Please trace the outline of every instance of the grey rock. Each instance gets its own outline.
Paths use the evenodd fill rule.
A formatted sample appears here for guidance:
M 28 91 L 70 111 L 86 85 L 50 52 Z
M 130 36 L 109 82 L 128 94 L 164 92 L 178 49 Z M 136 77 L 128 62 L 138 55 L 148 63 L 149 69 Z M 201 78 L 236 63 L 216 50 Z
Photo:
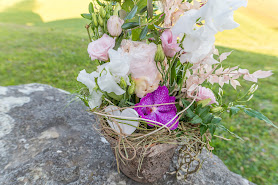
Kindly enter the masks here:
M 0 87 L 0 184 L 5 185 L 38 185 L 42 184 L 53 185 L 62 185 L 66 184 L 73 185 L 139 185 L 124 175 L 117 173 L 115 159 L 111 150 L 109 143 L 94 130 L 93 125 L 96 121 L 94 116 L 88 112 L 81 101 L 71 101 L 75 98 L 67 92 L 47 85 L 35 84 L 4 87 Z M 254 184 L 234 173 L 229 171 L 220 159 L 214 155 L 208 157 L 207 152 L 203 152 L 201 157 L 206 159 L 201 170 L 197 173 L 189 177 L 187 182 L 183 181 L 177 181 L 174 175 L 164 175 L 163 179 L 153 184 L 172 185 L 187 185 L 191 184 L 208 185 L 243 185 Z

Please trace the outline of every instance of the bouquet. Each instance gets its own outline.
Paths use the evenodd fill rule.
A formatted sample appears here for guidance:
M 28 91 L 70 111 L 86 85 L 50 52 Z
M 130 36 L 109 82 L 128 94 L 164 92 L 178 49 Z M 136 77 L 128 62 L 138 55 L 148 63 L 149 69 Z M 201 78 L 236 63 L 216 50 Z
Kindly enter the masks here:
M 159 179 L 169 168 L 173 156 L 176 150 L 178 157 L 175 171 L 177 178 L 186 178 L 188 174 L 196 172 L 202 166 L 198 156 L 204 147 L 210 150 L 214 150 L 209 144 L 217 128 L 225 130 L 233 134 L 221 124 L 221 115 L 226 112 L 232 116 L 241 111 L 252 117 L 256 117 L 277 128 L 266 116 L 246 106 L 259 86 L 257 84 L 258 79 L 271 76 L 273 72 L 259 70 L 251 74 L 248 69 L 243 69 L 238 66 L 226 68 L 222 67 L 222 63 L 232 53 L 230 52 L 220 54 L 214 45 L 216 33 L 235 28 L 239 26 L 233 19 L 233 11 L 242 6 L 247 6 L 247 0 L 163 0 L 159 1 L 145 0 L 122 0 L 108 1 L 95 0 L 89 4 L 89 13 L 81 16 L 89 21 L 86 27 L 90 41 L 88 48 L 89 57 L 97 66 L 96 70 L 90 69 L 80 71 L 77 80 L 87 86 L 80 90 L 79 97 L 99 119 L 97 128 L 110 143 L 116 158 L 118 169 L 131 178 L 140 182 L 153 182 Z M 224 92 L 222 87 L 230 85 L 234 89 L 241 85 L 239 80 L 242 76 L 244 80 L 254 83 L 244 95 L 228 102 L 223 101 Z

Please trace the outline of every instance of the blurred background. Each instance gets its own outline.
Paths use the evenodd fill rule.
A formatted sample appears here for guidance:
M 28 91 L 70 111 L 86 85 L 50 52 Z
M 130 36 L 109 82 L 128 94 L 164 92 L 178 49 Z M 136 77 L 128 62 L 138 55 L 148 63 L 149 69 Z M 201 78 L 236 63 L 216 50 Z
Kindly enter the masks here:
M 0 86 L 4 86 L 31 83 L 43 83 L 67 90 L 73 93 L 77 90 L 79 85 L 75 80 L 80 70 L 94 71 L 95 66 L 90 60 L 86 50 L 89 42 L 85 26 L 86 20 L 81 19 L 80 14 L 88 12 L 87 8 L 90 1 L 86 0 L 0 0 Z M 216 44 L 220 52 L 234 51 L 225 62 L 225 67 L 238 65 L 242 68 L 248 68 L 252 73 L 256 70 L 273 70 L 274 76 L 259 81 L 259 88 L 249 105 L 269 117 L 278 126 L 278 80 L 277 76 L 278 62 L 278 0 L 249 0 L 248 7 L 239 9 L 235 14 L 235 19 L 241 26 L 235 30 L 218 33 Z M 241 141 L 229 134 L 219 130 L 216 134 L 232 140 L 227 141 L 215 137 L 212 144 L 215 148 L 214 153 L 220 157 L 230 170 L 241 175 L 251 181 L 258 184 L 278 184 L 278 134 L 276 129 L 267 125 L 264 122 L 241 115 L 232 118 L 224 116 L 224 125 L 245 140 Z M 227 88 L 226 96 L 227 100 L 236 93 L 233 89 Z M 253 83 L 242 82 L 242 91 L 248 89 Z

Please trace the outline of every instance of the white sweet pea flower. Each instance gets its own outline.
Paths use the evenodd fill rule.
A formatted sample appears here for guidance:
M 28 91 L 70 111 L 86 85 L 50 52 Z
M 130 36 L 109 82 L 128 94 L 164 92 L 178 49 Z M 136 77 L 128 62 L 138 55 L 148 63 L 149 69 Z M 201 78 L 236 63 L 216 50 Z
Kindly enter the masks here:
M 95 90 L 94 88 L 96 87 L 95 78 L 99 76 L 100 75 L 96 72 L 90 73 L 92 74 L 87 73 L 85 69 L 81 71 L 80 72 L 76 80 L 82 83 L 88 87 L 90 94 L 90 95 L 88 99 L 88 103 L 90 108 L 92 109 L 101 105 L 102 101 L 102 95 L 104 95 L 100 92 Z
M 173 34 L 177 35 L 181 35 L 180 38 L 185 34 L 187 34 L 183 42 L 183 46 L 184 48 L 183 53 L 180 58 L 182 63 L 187 61 L 191 63 L 213 64 L 218 63 L 213 57 L 212 53 L 215 40 L 215 34 L 220 31 L 237 28 L 238 24 L 233 20 L 233 11 L 237 9 L 242 6 L 247 6 L 247 0 L 209 0 L 206 4 L 198 10 L 192 9 L 184 13 L 179 19 L 172 29 Z M 201 27 L 196 24 L 197 19 L 199 23 L 200 22 L 205 23 Z
M 113 92 L 117 95 L 121 95 L 125 93 L 125 91 L 117 84 L 120 82 L 119 79 L 115 78 L 108 69 L 104 69 L 101 73 L 97 80 L 98 85 L 101 90 L 109 93 Z
M 224 31 L 225 30 L 230 30 L 235 28 L 239 26 L 239 24 L 234 21 L 233 16 L 233 11 L 237 10 L 238 8 L 242 6 L 246 7 L 247 5 L 247 0 L 208 0 L 208 1 L 200 10 L 202 15 L 202 19 L 205 20 L 205 25 L 215 32 L 215 33 Z
M 98 68 L 100 75 L 97 80 L 98 85 L 101 90 L 109 93 L 113 92 L 117 95 L 121 95 L 125 93 L 125 89 L 124 91 L 118 84 L 120 81 L 121 77 L 123 77 L 128 85 L 130 85 L 129 78 L 128 79 L 129 65 L 129 59 L 126 55 L 122 55 L 120 49 L 117 51 L 110 49 L 108 53 L 109 53 L 110 62 L 103 65 Z
M 121 132 L 126 135 L 130 135 L 137 129 L 135 128 L 139 126 L 139 122 L 135 120 L 122 120 L 115 118 L 110 118 L 106 120 L 109 122 L 108 123 L 112 129 L 114 129 L 116 132 L 121 133 Z M 124 110 L 121 113 L 118 109 L 118 107 L 114 106 L 109 106 L 105 108 L 105 112 L 111 115 L 124 117 L 132 119 L 133 118 L 138 118 L 139 116 L 137 112 L 133 109 L 132 108 L 128 108 Z
M 108 51 L 109 55 L 110 61 L 107 67 L 112 74 L 116 76 L 120 76 L 122 77 L 127 75 L 129 71 L 130 67 L 130 63 L 129 59 L 127 55 L 122 54 L 122 50 L 120 49 L 118 49 L 118 51 L 111 49 Z

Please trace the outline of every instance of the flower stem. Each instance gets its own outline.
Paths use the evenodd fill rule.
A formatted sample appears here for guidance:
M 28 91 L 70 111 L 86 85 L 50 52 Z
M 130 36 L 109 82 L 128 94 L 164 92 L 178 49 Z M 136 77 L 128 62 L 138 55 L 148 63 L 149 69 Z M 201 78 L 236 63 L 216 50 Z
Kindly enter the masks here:
M 91 26 L 87 25 L 85 27 L 87 30 L 88 36 L 91 43 L 92 41 L 92 40 L 89 29 L 90 27 Z

